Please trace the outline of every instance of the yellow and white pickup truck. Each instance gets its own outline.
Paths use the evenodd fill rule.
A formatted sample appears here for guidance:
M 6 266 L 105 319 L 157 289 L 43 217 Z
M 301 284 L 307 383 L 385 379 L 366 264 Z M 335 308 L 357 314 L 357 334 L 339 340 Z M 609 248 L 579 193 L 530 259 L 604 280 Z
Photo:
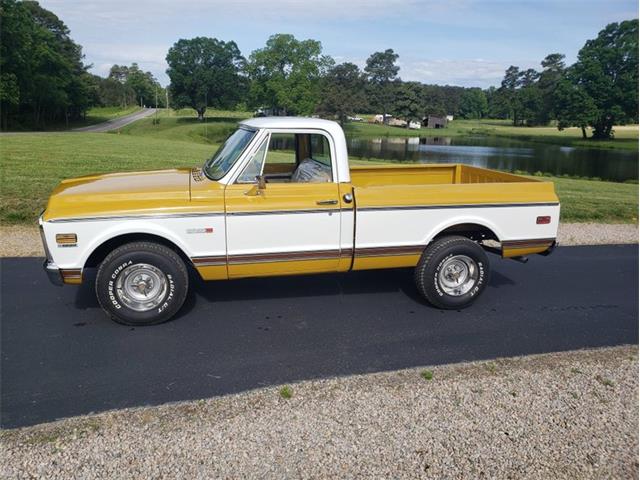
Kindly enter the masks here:
M 97 267 L 96 292 L 100 305 L 117 322 L 136 325 L 155 324 L 168 320 L 180 309 L 187 295 L 190 269 L 194 269 L 205 280 L 223 280 L 247 277 L 285 275 L 403 267 L 414 267 L 417 290 L 437 308 L 462 308 L 471 304 L 484 290 L 490 277 L 487 251 L 522 260 L 529 254 L 549 254 L 555 245 L 560 208 L 552 183 L 459 164 L 349 166 L 345 136 L 337 122 L 307 118 L 268 117 L 245 120 L 202 168 L 92 175 L 63 181 L 53 192 L 39 222 L 47 258 L 44 267 L 54 284 L 80 284 L 86 268 Z

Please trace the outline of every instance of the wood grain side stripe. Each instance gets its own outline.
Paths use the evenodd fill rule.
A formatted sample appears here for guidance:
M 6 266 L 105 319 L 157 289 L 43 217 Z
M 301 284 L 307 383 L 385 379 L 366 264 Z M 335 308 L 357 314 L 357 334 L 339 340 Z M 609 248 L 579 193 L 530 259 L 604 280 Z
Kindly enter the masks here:
M 547 246 L 551 245 L 555 240 L 555 238 L 546 238 L 544 239 L 528 239 L 507 241 L 503 241 L 501 244 L 503 248 L 513 249 L 516 248 L 533 248 Z
M 203 266 L 221 266 L 226 265 L 227 259 L 226 255 L 222 256 L 212 256 L 192 257 L 191 259 L 193 263 L 196 267 Z
M 373 257 L 388 256 L 411 255 L 421 255 L 425 247 L 424 245 L 412 245 L 410 246 L 393 246 L 379 247 L 357 248 L 355 250 L 355 257 Z
M 254 254 L 242 254 L 226 256 L 212 256 L 192 257 L 191 260 L 196 267 L 207 266 L 216 266 L 228 264 L 232 265 L 256 263 L 320 260 L 328 260 L 342 258 L 351 258 L 354 254 L 354 249 L 328 250 L 266 253 Z M 365 248 L 355 249 L 355 255 L 362 257 L 389 256 L 404 255 L 418 255 L 422 253 L 424 245 L 416 246 L 384 247 Z
M 306 251 L 300 252 L 282 252 L 270 253 L 248 254 L 242 254 L 226 256 L 214 256 L 192 257 L 191 259 L 196 267 L 203 266 L 215 266 L 228 264 L 232 265 L 256 263 L 282 262 L 291 261 L 318 260 L 324 260 L 337 259 L 342 256 L 351 256 L 353 251 L 349 249 L 343 250 L 333 250 Z

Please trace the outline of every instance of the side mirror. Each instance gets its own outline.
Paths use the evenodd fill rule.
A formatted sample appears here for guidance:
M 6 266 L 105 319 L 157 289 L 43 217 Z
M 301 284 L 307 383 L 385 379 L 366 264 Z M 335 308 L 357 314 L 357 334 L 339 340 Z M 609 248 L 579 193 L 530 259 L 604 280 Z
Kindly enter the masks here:
M 245 195 L 252 196 L 262 195 L 264 190 L 266 189 L 266 178 L 262 175 L 258 175 L 255 177 L 256 181 L 249 190 L 245 192 Z

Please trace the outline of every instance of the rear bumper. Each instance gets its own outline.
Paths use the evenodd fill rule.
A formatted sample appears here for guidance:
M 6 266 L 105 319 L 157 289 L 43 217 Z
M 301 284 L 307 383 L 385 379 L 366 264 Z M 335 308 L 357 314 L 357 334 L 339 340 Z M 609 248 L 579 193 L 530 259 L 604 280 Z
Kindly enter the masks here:
M 540 239 L 528 239 L 503 241 L 501 244 L 501 254 L 503 258 L 520 257 L 536 254 L 540 254 L 547 255 L 552 252 L 555 247 L 556 242 L 556 238 L 544 238 Z
M 64 282 L 63 283 L 63 278 L 60 270 L 57 265 L 47 260 L 43 264 L 43 268 L 50 282 L 54 285 L 58 286 L 62 286 Z
M 547 256 L 552 254 L 555 249 L 558 245 L 557 241 L 554 240 L 552 244 L 550 245 L 548 249 L 544 251 L 539 253 L 540 255 Z

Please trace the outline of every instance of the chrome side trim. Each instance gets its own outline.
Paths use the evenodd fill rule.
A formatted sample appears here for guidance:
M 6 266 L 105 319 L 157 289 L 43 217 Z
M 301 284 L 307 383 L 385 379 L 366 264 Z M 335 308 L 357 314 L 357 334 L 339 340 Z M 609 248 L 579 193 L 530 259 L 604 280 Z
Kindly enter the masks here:
M 559 203 L 545 202 L 538 203 L 493 203 L 481 204 L 437 205 L 393 206 L 362 207 L 356 209 L 357 212 L 378 211 L 420 210 L 439 209 L 487 208 L 526 207 L 555 206 L 559 206 Z M 52 223 L 65 223 L 83 221 L 101 221 L 151 219 L 182 218 L 224 216 L 225 212 L 219 211 L 217 212 L 177 213 L 155 214 L 141 214 L 104 216 L 60 218 L 45 221 Z M 285 210 L 249 211 L 228 212 L 227 215 L 238 216 L 269 215 L 302 214 L 335 213 L 342 211 L 353 211 L 353 208 L 336 208 L 328 209 L 307 209 Z
M 186 213 L 164 214 L 143 214 L 135 215 L 109 216 L 81 217 L 62 218 L 49 220 L 45 221 L 52 223 L 66 223 L 82 221 L 103 221 L 126 220 L 149 219 L 185 218 L 198 217 L 202 217 L 223 216 L 225 212 L 210 212 L 206 213 L 202 212 L 203 213 Z
M 516 207 L 529 207 L 552 206 L 559 206 L 559 202 L 541 202 L 537 203 L 489 203 L 483 204 L 435 205 L 398 206 L 385 206 L 363 207 L 357 208 L 357 212 L 370 211 L 399 210 L 417 210 L 440 209 L 452 209 L 475 208 L 493 208 Z
M 260 211 L 248 211 L 228 212 L 227 214 L 231 216 L 275 215 L 296 214 L 306 214 L 329 213 L 338 213 L 342 210 L 339 208 L 328 208 L 324 209 L 312 209 L 290 210 L 282 210 Z

